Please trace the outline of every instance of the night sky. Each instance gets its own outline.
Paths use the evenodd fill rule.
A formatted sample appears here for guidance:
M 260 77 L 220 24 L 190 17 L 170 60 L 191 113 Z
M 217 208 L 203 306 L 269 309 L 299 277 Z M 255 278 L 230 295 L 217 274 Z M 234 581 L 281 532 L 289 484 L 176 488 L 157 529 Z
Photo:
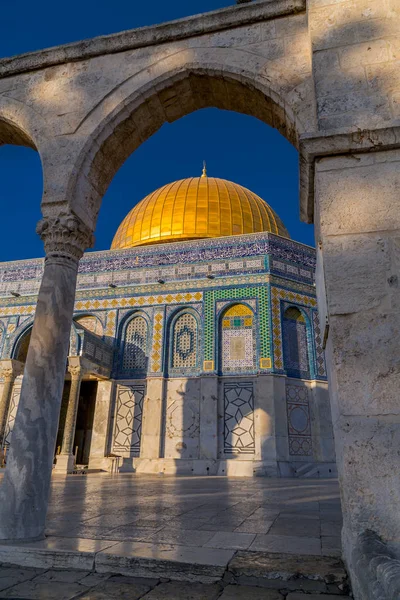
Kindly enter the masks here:
M 131 156 L 116 175 L 104 198 L 97 226 L 95 250 L 109 249 L 115 230 L 129 210 L 146 195 L 162 185 L 178 179 L 200 175 L 203 160 L 207 161 L 209 175 L 228 179 L 246 186 L 266 200 L 280 216 L 294 239 L 313 246 L 313 227 L 300 222 L 298 196 L 298 152 L 275 130 L 254 118 L 239 114 L 215 109 L 205 109 L 192 114 L 172 124 L 166 124 Z M 9 56 L 87 38 L 174 19 L 231 5 L 234 0 L 158 0 L 113 2 L 101 0 L 71 0 L 67 3 L 57 4 L 48 0 L 21 0 L 17 3 L 2 3 L 0 27 L 0 56 Z M 42 191 L 42 177 L 40 159 L 35 151 L 23 147 L 1 146 L 0 151 L 0 203 L 3 208 L 0 242 L 0 261 L 37 257 L 43 255 L 42 243 L 35 233 L 35 224 L 40 218 L 40 203 Z

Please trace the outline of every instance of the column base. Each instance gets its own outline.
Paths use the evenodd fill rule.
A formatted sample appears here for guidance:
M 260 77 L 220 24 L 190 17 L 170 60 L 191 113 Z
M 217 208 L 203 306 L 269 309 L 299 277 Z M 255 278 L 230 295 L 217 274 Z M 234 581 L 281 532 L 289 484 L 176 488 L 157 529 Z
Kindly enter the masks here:
M 74 455 L 70 454 L 61 454 L 56 456 L 56 464 L 54 468 L 54 473 L 62 473 L 66 474 L 73 471 L 75 467 L 75 459 Z

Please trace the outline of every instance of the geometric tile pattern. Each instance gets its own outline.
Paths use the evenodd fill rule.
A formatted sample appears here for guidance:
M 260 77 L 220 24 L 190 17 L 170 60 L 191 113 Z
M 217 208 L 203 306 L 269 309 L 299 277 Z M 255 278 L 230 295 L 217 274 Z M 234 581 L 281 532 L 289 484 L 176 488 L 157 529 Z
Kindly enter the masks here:
M 142 425 L 143 404 L 145 393 L 145 386 L 136 384 L 127 386 L 118 386 L 116 421 L 114 436 L 113 452 L 127 452 L 131 456 L 140 456 L 140 448 Z
M 220 345 L 221 349 L 221 368 L 222 372 L 247 372 L 255 369 L 257 349 L 255 344 L 256 339 L 254 327 L 253 311 L 247 306 L 242 304 L 238 304 L 231 307 L 223 314 Z
M 317 376 L 324 378 L 327 376 L 326 371 L 325 358 L 324 351 L 322 345 L 322 335 L 319 318 L 319 315 L 317 311 L 313 311 L 312 314 L 313 318 L 314 336 L 315 340 L 316 358 L 316 364 Z
M 270 357 L 271 343 L 269 329 L 268 300 L 268 291 L 265 283 L 258 286 L 233 287 L 224 289 L 207 290 L 204 294 L 205 313 L 204 318 L 204 361 L 214 361 L 215 351 L 215 321 L 216 305 L 218 300 L 227 300 L 231 301 L 236 300 L 258 299 L 257 327 L 259 332 L 260 347 L 259 352 L 260 357 L 265 358 Z
M 271 287 L 271 306 L 272 325 L 274 354 L 274 365 L 275 369 L 282 370 L 284 369 L 283 359 L 282 340 L 281 309 L 281 301 L 286 301 L 315 308 L 317 303 L 315 298 L 310 296 L 275 287 Z
M 293 456 L 308 456 L 312 455 L 312 444 L 308 389 L 306 386 L 290 385 L 286 385 L 286 398 L 288 425 L 289 447 L 289 454 Z
M 94 300 L 90 299 L 86 301 L 76 301 L 75 310 L 96 310 L 104 308 L 110 308 L 139 307 L 145 305 L 150 305 L 173 304 L 187 302 L 201 301 L 203 296 L 201 292 L 186 292 L 170 294 L 156 294 L 148 296 L 132 297 Z
M 148 329 L 147 322 L 142 316 L 136 316 L 131 319 L 126 329 L 125 334 L 122 367 L 123 371 L 132 370 L 147 370 L 148 359 L 147 354 Z
M 255 454 L 254 418 L 254 394 L 252 382 L 226 382 L 224 385 L 224 453 L 229 454 Z
M 173 338 L 172 361 L 171 368 L 188 368 L 197 366 L 197 351 L 198 329 L 197 322 L 194 316 L 188 313 L 185 313 L 176 319 L 174 326 Z
M 153 373 L 157 373 L 161 372 L 162 368 L 163 339 L 164 319 L 164 310 L 156 310 L 154 315 L 153 328 L 152 342 L 151 359 L 151 364 L 150 371 Z
M 283 339 L 284 369 L 289 377 L 296 377 L 306 379 L 310 379 L 309 359 L 308 352 L 306 323 L 304 317 L 300 311 L 294 307 L 290 307 L 285 311 L 282 321 Z

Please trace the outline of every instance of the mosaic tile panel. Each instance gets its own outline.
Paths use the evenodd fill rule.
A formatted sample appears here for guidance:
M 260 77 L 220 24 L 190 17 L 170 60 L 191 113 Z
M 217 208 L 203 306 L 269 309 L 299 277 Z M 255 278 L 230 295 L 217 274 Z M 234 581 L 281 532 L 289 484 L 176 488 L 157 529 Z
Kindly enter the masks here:
M 271 308 L 272 328 L 274 353 L 273 351 L 274 365 L 275 369 L 283 371 L 284 369 L 282 336 L 281 313 L 281 302 L 286 301 L 292 303 L 309 307 L 315 308 L 317 303 L 316 298 L 281 288 L 271 287 Z
M 190 303 L 202 300 L 203 296 L 202 292 L 199 291 L 195 292 L 186 292 L 169 294 L 169 293 L 161 295 L 157 294 L 147 296 L 127 297 L 98 300 L 89 299 L 85 301 L 80 300 L 76 302 L 75 307 L 76 310 L 97 310 L 101 308 L 140 307 L 146 305 L 151 305 L 178 304 L 184 302 Z
M 127 453 L 131 456 L 140 456 L 140 448 L 142 428 L 143 405 L 145 393 L 145 386 L 136 384 L 128 386 L 118 386 L 117 391 L 117 403 L 116 422 L 114 436 L 113 451 L 116 453 L 122 452 Z
M 198 327 L 197 322 L 194 316 L 188 313 L 186 313 L 177 318 L 174 324 L 171 367 L 180 369 L 185 368 L 192 368 L 197 366 L 198 355 Z
M 226 382 L 224 385 L 224 453 L 229 454 L 255 454 L 254 418 L 254 391 L 252 382 Z
M 113 344 L 116 335 L 117 313 L 116 309 L 107 311 L 107 316 L 105 332 L 105 338 L 107 343 Z
M 269 358 L 271 350 L 271 341 L 269 331 L 268 296 L 268 291 L 266 285 L 252 286 L 235 287 L 224 289 L 208 290 L 204 292 L 205 315 L 204 320 L 204 361 L 213 361 L 215 355 L 216 305 L 216 301 L 221 300 L 251 300 L 258 299 L 258 313 L 257 317 L 259 334 L 260 346 L 259 353 L 262 358 Z
M 247 305 L 238 304 L 229 308 L 224 314 L 222 318 L 222 327 L 220 332 L 221 338 L 220 344 L 221 360 L 221 368 L 222 372 L 247 372 L 255 369 L 257 350 L 255 341 L 256 339 L 254 329 L 254 319 L 252 310 Z
M 161 372 L 162 368 L 163 344 L 164 316 L 164 310 L 156 310 L 154 315 L 153 328 L 150 371 L 153 373 L 157 373 Z
M 147 371 L 148 361 L 147 350 L 148 328 L 147 322 L 144 317 L 136 316 L 130 320 L 125 332 L 122 362 L 122 367 L 123 371 L 137 370 L 142 371 Z
M 286 398 L 288 425 L 289 447 L 289 454 L 292 456 L 312 456 L 312 448 L 311 425 L 309 405 L 309 392 L 307 387 L 287 384 L 286 387 Z
M 309 359 L 306 324 L 303 316 L 299 310 L 294 307 L 290 307 L 284 313 L 282 322 L 283 340 L 284 369 L 289 377 L 295 377 L 309 379 L 310 377 Z
M 324 351 L 322 345 L 323 344 L 322 333 L 320 325 L 319 315 L 317 311 L 312 311 L 313 322 L 315 343 L 316 355 L 316 366 L 317 376 L 324 379 L 327 377 Z

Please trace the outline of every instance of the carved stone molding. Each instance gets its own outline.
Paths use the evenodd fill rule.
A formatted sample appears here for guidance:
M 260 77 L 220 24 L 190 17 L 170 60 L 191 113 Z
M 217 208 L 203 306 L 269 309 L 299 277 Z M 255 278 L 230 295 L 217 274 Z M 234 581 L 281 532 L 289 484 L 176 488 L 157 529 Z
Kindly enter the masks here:
M 36 230 L 37 234 L 42 238 L 47 256 L 56 256 L 79 260 L 86 249 L 92 247 L 94 243 L 94 239 L 93 232 L 74 214 L 67 212 L 62 212 L 57 215 L 45 217 L 38 223 Z
M 6 381 L 13 382 L 17 377 L 23 373 L 24 364 L 18 361 L 11 359 L 5 360 L 0 361 L 0 377 Z

